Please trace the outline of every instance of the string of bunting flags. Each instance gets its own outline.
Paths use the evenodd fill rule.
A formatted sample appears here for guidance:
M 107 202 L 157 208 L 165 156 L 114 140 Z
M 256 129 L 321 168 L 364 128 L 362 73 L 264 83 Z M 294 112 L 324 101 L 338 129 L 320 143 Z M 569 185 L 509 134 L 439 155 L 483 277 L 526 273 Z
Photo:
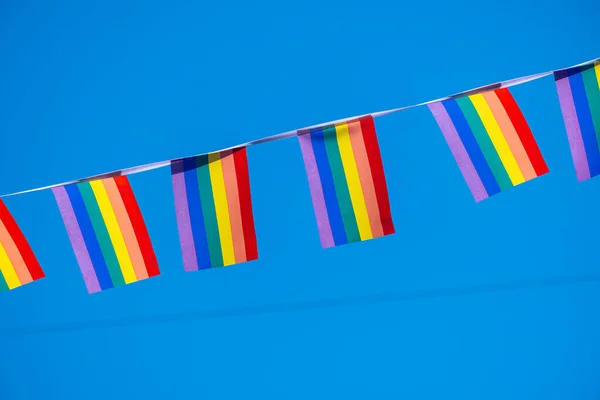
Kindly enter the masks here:
M 554 78 L 577 178 L 580 182 L 600 174 L 600 58 L 570 67 L 531 75 L 488 85 L 442 98 L 408 106 L 332 121 L 270 136 L 214 152 L 142 165 L 76 180 L 22 191 L 0 196 L 0 291 L 10 290 L 44 278 L 45 274 L 23 233 L 6 207 L 2 198 L 51 189 L 54 195 L 89 294 L 158 276 L 160 271 L 148 230 L 127 175 L 170 166 L 178 231 L 185 272 L 232 265 L 259 259 L 252 205 L 247 147 L 297 136 L 303 159 L 321 244 L 325 248 L 391 235 L 395 232 L 384 169 L 376 133 L 374 118 L 426 105 L 435 119 L 476 202 L 548 173 L 549 169 L 526 119 L 508 88 L 549 76 Z

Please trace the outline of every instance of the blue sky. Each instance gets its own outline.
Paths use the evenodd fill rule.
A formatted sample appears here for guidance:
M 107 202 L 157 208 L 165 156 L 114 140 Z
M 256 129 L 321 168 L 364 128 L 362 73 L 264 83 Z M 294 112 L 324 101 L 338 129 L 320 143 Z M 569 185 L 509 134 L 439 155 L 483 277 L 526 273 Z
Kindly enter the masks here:
M 131 177 L 163 273 L 159 278 L 88 296 L 52 194 L 48 191 L 6 199 L 45 270 L 48 278 L 0 296 L 0 338 L 2 345 L 0 399 L 252 398 L 275 399 L 337 398 L 422 399 L 595 399 L 598 393 L 600 271 L 597 262 L 600 179 L 577 183 L 553 81 L 550 77 L 513 89 L 550 168 L 550 173 L 476 205 L 434 120 L 425 107 L 376 119 L 397 234 L 389 237 L 328 250 L 321 250 L 299 147 L 294 139 L 251 148 L 248 153 L 260 260 L 239 266 L 192 273 L 183 272 L 168 168 Z M 149 162 L 214 150 L 267 135 L 343 117 L 420 102 L 492 82 L 569 65 L 600 56 L 596 33 L 598 8 L 592 1 L 430 2 L 277 2 L 269 3 L 127 2 L 6 2 L 0 4 L 0 170 L 0 192 L 6 193 Z

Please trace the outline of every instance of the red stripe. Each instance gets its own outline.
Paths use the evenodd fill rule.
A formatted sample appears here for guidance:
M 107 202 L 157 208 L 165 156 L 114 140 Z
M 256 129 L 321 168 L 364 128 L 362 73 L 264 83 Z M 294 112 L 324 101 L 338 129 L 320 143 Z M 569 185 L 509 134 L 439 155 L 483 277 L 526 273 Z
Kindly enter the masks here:
M 507 88 L 503 88 L 495 91 L 495 92 L 505 109 L 520 139 L 536 173 L 537 176 L 545 174 L 549 172 L 548 168 L 528 124 L 518 105 L 510 92 Z
M 116 184 L 130 220 L 138 242 L 146 268 L 149 277 L 158 276 L 160 272 L 158 264 L 144 220 L 133 192 L 127 177 L 125 176 L 119 176 L 113 178 Z
M 374 123 L 372 116 L 368 116 L 360 120 L 362 133 L 367 155 L 371 169 L 371 173 L 373 181 L 380 214 L 381 221 L 384 235 L 393 234 L 395 231 L 392 219 L 386 181 Z
M 1 199 L 0 200 L 0 218 L 2 221 L 20 253 L 31 276 L 33 281 L 46 277 L 36 257 L 21 230 Z
M 258 258 L 257 242 L 254 223 L 251 198 L 248 165 L 246 147 L 238 150 L 234 150 L 233 155 L 238 184 L 241 217 L 246 249 L 246 254 L 247 262 Z

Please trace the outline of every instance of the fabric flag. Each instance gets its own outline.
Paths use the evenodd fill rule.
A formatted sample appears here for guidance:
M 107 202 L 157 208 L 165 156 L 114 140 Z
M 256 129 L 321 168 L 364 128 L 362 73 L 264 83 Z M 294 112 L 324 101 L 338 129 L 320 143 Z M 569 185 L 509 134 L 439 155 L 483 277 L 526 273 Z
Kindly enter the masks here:
M 220 152 L 171 161 L 171 170 L 177 220 L 185 271 L 193 271 L 231 265 L 257 259 L 258 255 L 251 198 L 247 154 L 245 148 Z
M 561 108 L 567 132 L 570 147 L 578 181 L 582 181 L 600 174 L 600 60 L 586 65 L 554 72 L 554 76 Z
M 0 270 L 2 279 L 0 279 L 0 291 L 10 290 L 42 278 L 45 276 L 43 271 L 25 237 L 14 219 L 0 198 Z
M 369 116 L 363 118 L 305 132 L 300 132 L 298 137 L 303 157 L 322 246 L 326 248 L 375 238 L 395 233 L 392 219 L 385 176 L 373 118 Z
M 157 261 L 144 220 L 129 182 L 125 175 L 97 180 L 72 184 L 52 189 L 56 199 L 89 294 L 156 276 L 160 274 Z
M 509 90 L 505 88 L 464 96 L 430 104 L 429 107 L 441 129 L 443 134 L 476 201 L 478 202 L 504 190 L 545 174 L 549 171 L 526 120 Z

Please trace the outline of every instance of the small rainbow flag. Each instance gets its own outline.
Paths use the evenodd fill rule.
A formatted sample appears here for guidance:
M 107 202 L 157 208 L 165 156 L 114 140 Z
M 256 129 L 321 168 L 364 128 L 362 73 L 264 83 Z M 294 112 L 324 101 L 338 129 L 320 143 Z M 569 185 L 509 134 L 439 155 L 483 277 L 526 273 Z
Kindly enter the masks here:
M 25 237 L 14 219 L 0 198 L 0 271 L 3 279 L 0 279 L 0 291 L 10 290 L 42 278 L 45 276 L 43 271 Z
M 586 65 L 554 72 L 554 76 L 562 112 L 566 127 L 570 147 L 577 175 L 579 182 L 600 174 L 600 61 L 596 61 Z
M 127 176 L 118 176 L 53 188 L 53 192 L 56 199 L 73 248 L 89 293 L 93 293 L 156 276 L 160 274 L 157 261 L 144 220 L 129 182 Z
M 304 161 L 322 246 L 326 248 L 375 238 L 394 233 L 386 182 L 373 118 L 369 116 L 363 118 L 305 132 L 300 132 L 298 137 Z
M 504 88 L 428 104 L 447 142 L 476 201 L 478 202 L 509 188 L 547 173 L 548 169 L 527 122 L 509 90 Z
M 195 271 L 213 267 L 226 266 L 258 259 L 257 245 L 251 198 L 247 154 L 245 148 L 220 152 L 171 161 L 172 182 L 174 194 L 178 227 L 185 271 Z

